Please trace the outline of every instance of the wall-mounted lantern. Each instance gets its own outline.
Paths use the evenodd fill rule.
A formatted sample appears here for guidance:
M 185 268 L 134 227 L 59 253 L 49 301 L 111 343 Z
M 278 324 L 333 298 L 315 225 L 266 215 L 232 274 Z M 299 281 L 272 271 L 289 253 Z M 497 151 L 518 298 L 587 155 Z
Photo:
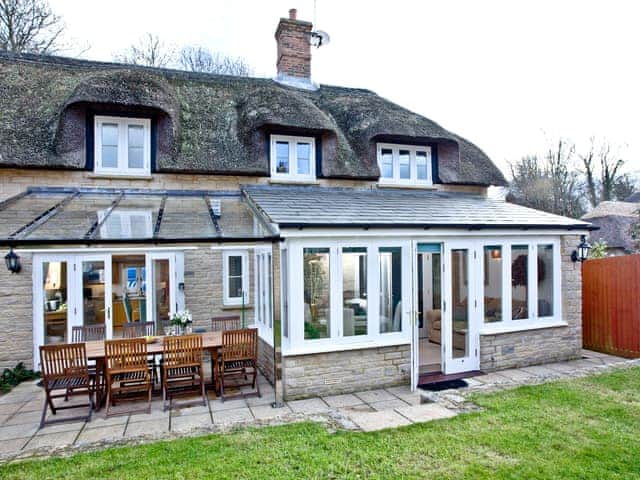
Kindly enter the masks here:
M 13 273 L 18 273 L 21 269 L 20 261 L 20 257 L 16 254 L 12 247 L 8 254 L 4 256 L 6 266 L 9 271 Z
M 588 257 L 591 246 L 590 244 L 586 242 L 586 235 L 581 235 L 580 243 L 577 248 L 577 250 L 574 250 L 571 255 L 571 260 L 574 262 L 584 262 Z

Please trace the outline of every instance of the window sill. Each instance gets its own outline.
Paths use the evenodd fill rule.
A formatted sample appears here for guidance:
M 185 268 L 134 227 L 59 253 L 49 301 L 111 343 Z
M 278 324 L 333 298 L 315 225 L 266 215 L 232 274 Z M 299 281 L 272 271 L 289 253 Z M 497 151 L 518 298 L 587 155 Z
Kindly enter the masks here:
M 490 326 L 484 325 L 480 330 L 480 335 L 491 335 L 509 333 L 513 333 L 525 331 L 553 328 L 564 327 L 569 325 L 564 321 L 548 320 L 544 321 L 520 323 L 517 319 L 516 321 L 511 321 L 509 325 L 500 325 Z
M 285 178 L 269 178 L 269 184 L 283 184 L 306 185 L 320 185 L 320 182 L 316 179 L 297 179 L 293 178 L 289 179 Z
M 243 306 L 240 304 L 236 305 L 223 305 L 220 309 L 226 311 L 229 310 L 242 310 Z M 253 310 L 253 305 L 251 304 L 245 304 L 244 307 L 245 310 Z
M 283 341 L 283 356 L 293 356 L 347 351 L 378 348 L 402 345 L 410 345 L 411 341 L 404 336 L 394 335 L 390 338 L 386 338 L 370 339 L 357 342 L 347 343 L 330 343 L 322 342 L 314 345 L 314 341 L 304 341 L 310 344 L 297 347 L 290 347 L 284 348 L 284 338 Z
M 408 184 L 392 183 L 378 182 L 377 187 L 380 188 L 390 188 L 407 189 L 430 190 L 437 190 L 437 187 L 433 184 L 427 184 L 423 185 L 415 184 Z
M 140 180 L 149 181 L 153 179 L 153 175 L 139 175 L 121 174 L 99 173 L 90 173 L 87 178 L 98 179 L 107 179 L 130 180 Z

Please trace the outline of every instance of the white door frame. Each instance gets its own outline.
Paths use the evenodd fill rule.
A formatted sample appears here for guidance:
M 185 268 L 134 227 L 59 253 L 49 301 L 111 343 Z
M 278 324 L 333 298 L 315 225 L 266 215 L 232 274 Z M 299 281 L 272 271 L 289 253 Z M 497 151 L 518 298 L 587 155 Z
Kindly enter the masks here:
M 74 310 L 75 314 L 70 327 L 70 331 L 72 326 L 81 326 L 84 324 L 83 291 L 83 273 L 82 266 L 83 262 L 103 262 L 104 266 L 104 285 L 105 307 L 105 334 L 107 339 L 111 339 L 113 335 L 112 324 L 112 301 L 113 297 L 112 292 L 112 254 L 91 254 L 89 255 L 76 255 L 74 259 L 74 286 L 73 290 L 75 301 Z
M 153 317 L 155 297 L 155 289 L 154 285 L 155 279 L 154 260 L 169 260 L 169 272 L 170 280 L 169 291 L 170 311 L 175 312 L 185 309 L 184 284 L 184 257 L 183 252 L 167 251 L 169 252 L 150 252 L 145 255 L 146 287 L 146 298 L 147 304 L 146 313 L 148 322 L 156 322 Z
M 443 265 L 444 269 L 442 295 L 443 293 L 443 310 L 441 328 L 441 340 L 443 348 L 443 374 L 449 374 L 475 370 L 479 369 L 479 350 L 480 306 L 480 297 L 482 290 L 480 284 L 482 271 L 480 267 L 481 258 L 478 252 L 478 242 L 463 240 L 458 241 L 448 241 L 444 243 Z M 452 298 L 453 293 L 451 256 L 453 250 L 467 250 L 467 291 L 468 325 L 466 338 L 467 344 L 467 356 L 453 359 L 453 334 L 452 329 L 454 308 Z

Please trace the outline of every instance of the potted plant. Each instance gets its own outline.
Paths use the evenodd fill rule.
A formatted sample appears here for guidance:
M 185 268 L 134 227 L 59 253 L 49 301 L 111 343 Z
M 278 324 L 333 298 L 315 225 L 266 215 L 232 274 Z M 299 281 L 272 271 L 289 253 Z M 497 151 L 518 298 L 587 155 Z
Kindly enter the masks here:
M 179 311 L 174 313 L 170 313 L 169 321 L 172 326 L 177 327 L 180 334 L 190 333 L 192 322 L 192 316 L 188 309 L 183 311 Z

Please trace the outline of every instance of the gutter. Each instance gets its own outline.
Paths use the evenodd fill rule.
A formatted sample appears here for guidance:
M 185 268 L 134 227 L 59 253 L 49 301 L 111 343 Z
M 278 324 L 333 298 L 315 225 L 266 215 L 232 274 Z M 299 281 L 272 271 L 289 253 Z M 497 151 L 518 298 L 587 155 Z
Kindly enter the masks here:
M 383 223 L 368 223 L 364 224 L 354 223 L 328 223 L 280 223 L 278 224 L 281 229 L 295 229 L 302 230 L 306 228 L 361 228 L 366 230 L 371 229 L 418 229 L 422 228 L 426 230 L 438 228 L 446 228 L 470 230 L 485 230 L 507 229 L 532 230 L 565 229 L 569 231 L 582 231 L 586 230 L 591 231 L 599 230 L 600 227 L 588 224 L 582 225 L 560 225 L 538 224 L 511 224 L 507 225 L 489 224 L 436 223 L 430 224 L 399 223 L 395 224 Z
M 245 243 L 259 243 L 263 242 L 278 243 L 285 240 L 278 235 L 273 235 L 264 237 L 196 237 L 174 238 L 132 238 L 126 239 L 122 238 L 100 239 L 95 238 L 73 239 L 69 238 L 61 239 L 36 239 L 32 238 L 20 239 L 10 239 L 6 238 L 0 239 L 0 247 L 6 247 L 15 248 L 21 246 L 64 245 L 121 245 L 132 244 L 155 245 L 180 244 L 191 244 L 195 243 L 202 244 Z

